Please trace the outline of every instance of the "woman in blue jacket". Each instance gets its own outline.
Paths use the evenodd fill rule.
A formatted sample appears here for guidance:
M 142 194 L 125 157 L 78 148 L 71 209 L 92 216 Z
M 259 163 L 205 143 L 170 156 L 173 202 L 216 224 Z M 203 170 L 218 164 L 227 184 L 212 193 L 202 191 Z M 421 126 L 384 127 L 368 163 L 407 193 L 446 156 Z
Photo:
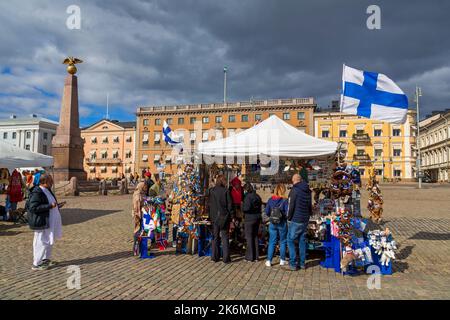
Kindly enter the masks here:
M 286 260 L 287 232 L 288 231 L 287 224 L 287 213 L 288 203 L 284 196 L 285 196 L 286 188 L 283 184 L 278 184 L 275 188 L 274 193 L 268 201 L 265 209 L 265 213 L 269 218 L 270 221 L 269 226 L 269 242 L 267 259 L 265 264 L 270 268 L 271 265 L 278 238 L 279 239 L 280 251 L 280 266 L 287 265 Z

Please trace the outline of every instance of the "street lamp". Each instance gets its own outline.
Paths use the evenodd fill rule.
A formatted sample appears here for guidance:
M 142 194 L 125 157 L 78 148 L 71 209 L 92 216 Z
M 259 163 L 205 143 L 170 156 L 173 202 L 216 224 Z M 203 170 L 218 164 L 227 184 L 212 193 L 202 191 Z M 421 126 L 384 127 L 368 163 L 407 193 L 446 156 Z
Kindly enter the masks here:
M 421 88 L 417 86 L 416 85 L 415 99 L 417 111 L 417 115 L 416 113 L 417 118 L 416 123 L 417 121 L 417 136 L 418 156 L 417 160 L 418 174 L 418 186 L 420 190 L 422 187 L 422 182 L 421 161 L 421 153 L 420 132 L 420 124 L 419 103 L 419 99 L 422 95 Z

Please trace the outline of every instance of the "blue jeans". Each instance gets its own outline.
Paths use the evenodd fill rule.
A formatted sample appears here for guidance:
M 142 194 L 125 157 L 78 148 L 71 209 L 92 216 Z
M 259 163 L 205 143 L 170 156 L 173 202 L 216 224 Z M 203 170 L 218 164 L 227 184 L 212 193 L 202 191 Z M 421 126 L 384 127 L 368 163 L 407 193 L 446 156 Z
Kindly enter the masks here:
M 295 241 L 298 240 L 299 244 L 300 267 L 304 267 L 306 258 L 306 237 L 307 223 L 300 223 L 290 222 L 288 226 L 288 245 L 289 249 L 290 259 L 289 263 L 291 268 L 298 268 L 297 261 L 297 257 L 295 245 Z
M 269 244 L 268 249 L 267 260 L 271 262 L 273 258 L 276 245 L 278 240 L 280 244 L 280 260 L 286 260 L 286 256 L 287 234 L 288 231 L 287 226 L 287 221 L 283 221 L 278 224 L 269 223 Z

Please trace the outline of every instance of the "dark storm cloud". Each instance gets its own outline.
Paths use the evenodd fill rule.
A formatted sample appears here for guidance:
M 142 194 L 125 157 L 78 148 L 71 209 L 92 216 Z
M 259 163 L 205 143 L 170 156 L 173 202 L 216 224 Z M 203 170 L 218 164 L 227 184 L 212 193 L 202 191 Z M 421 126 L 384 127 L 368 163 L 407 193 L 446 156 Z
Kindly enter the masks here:
M 385 73 L 395 80 L 411 98 L 416 84 L 422 86 L 424 112 L 450 107 L 450 22 L 447 16 L 450 11 L 450 1 L 367 1 L 363 0 L 331 1 L 230 0 L 224 1 L 199 0 L 123 1 L 78 1 L 82 14 L 82 29 L 77 31 L 68 30 L 65 25 L 67 7 L 72 1 L 41 1 L 7 2 L 0 4 L 0 44 L 0 115 L 6 115 L 16 110 L 39 112 L 48 115 L 57 115 L 65 68 L 60 63 L 65 54 L 79 56 L 86 61 L 79 69 L 82 116 L 100 117 L 103 111 L 91 107 L 105 104 L 107 91 L 112 105 L 132 113 L 138 105 L 211 102 L 222 100 L 223 65 L 228 66 L 228 101 L 253 99 L 314 96 L 323 107 L 339 95 L 342 63 L 358 68 Z M 374 31 L 366 29 L 366 9 L 371 3 L 381 6 L 382 28 Z M 47 92 L 57 93 L 58 97 L 44 96 L 32 88 L 38 88 Z M 1 69 L 10 68 L 11 72 L 1 74 Z

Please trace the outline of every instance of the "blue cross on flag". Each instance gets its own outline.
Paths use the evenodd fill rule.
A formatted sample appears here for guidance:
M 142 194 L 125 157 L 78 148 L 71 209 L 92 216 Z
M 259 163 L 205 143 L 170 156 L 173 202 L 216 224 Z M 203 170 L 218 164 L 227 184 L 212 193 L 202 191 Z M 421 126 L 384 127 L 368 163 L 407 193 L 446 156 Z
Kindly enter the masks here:
M 383 74 L 358 70 L 344 65 L 343 70 L 343 91 L 341 97 L 341 112 L 352 114 L 372 119 L 381 120 L 393 123 L 405 123 L 408 107 L 408 98 L 400 88 L 389 78 Z
M 165 142 L 174 147 L 180 151 L 182 151 L 183 147 L 183 137 L 181 136 L 176 135 L 174 131 L 173 132 L 165 120 L 163 126 L 162 132 L 163 132 Z

